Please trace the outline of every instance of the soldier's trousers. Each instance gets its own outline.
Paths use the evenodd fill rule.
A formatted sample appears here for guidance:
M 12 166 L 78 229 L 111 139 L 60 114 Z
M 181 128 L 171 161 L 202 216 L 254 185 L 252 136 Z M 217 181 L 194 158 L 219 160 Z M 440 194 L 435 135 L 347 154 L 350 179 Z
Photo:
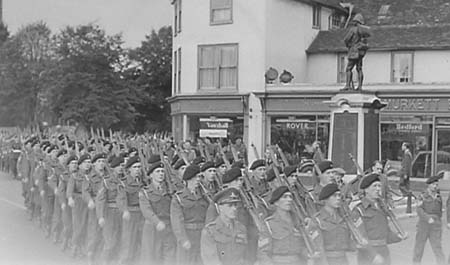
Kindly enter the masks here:
M 105 220 L 105 224 L 103 228 L 104 246 L 103 248 L 102 259 L 103 264 L 108 265 L 115 261 L 119 256 L 119 252 L 121 247 L 122 225 L 122 214 L 118 208 L 106 208 L 105 214 L 104 216 Z
M 187 250 L 182 247 L 182 242 L 177 242 L 177 257 L 176 264 L 181 265 L 199 265 L 203 264 L 202 261 L 200 253 L 200 248 L 201 230 L 199 229 L 194 230 L 188 229 L 186 229 L 186 234 L 191 244 L 191 249 Z
M 75 252 L 80 252 L 85 246 L 86 241 L 87 223 L 88 211 L 87 204 L 82 200 L 81 196 L 74 196 L 74 205 L 72 209 L 72 221 L 73 229 L 72 244 Z
M 96 212 L 95 208 L 93 209 L 88 209 L 88 213 L 87 234 L 87 243 L 88 241 L 87 249 L 87 253 L 88 259 L 90 264 L 95 264 L 98 262 L 103 245 L 103 239 L 102 230 L 98 223 L 97 218 Z
M 357 257 L 357 261 L 358 265 L 370 265 L 374 264 L 372 262 L 375 256 L 372 255 L 371 252 L 366 249 L 358 249 Z M 374 246 L 373 248 L 375 251 L 375 255 L 378 254 L 382 256 L 384 260 L 382 264 L 383 265 L 389 265 L 391 264 L 391 260 L 389 248 L 386 246 Z
M 71 242 L 72 238 L 73 231 L 73 227 L 72 222 L 73 224 L 72 213 L 72 208 L 66 205 L 66 206 L 62 211 L 62 220 L 63 224 L 62 237 L 63 243 L 66 245 L 63 247 L 68 247 L 68 244 Z
M 37 186 L 32 186 L 30 189 L 30 197 L 31 195 L 30 201 L 31 213 L 31 217 L 33 220 L 37 220 L 41 221 L 41 203 L 42 199 L 39 193 Z
M 140 255 L 142 239 L 142 232 L 143 228 L 144 220 L 143 216 L 140 210 L 136 211 L 130 211 L 130 220 L 123 220 L 122 235 L 122 242 L 120 258 L 120 264 L 132 265 L 137 263 L 139 259 Z
M 162 231 L 157 231 L 156 226 L 149 221 L 145 221 L 143 232 L 141 258 L 141 264 L 164 265 L 175 265 L 176 245 L 176 240 L 172 230 L 170 226 L 170 221 L 165 222 L 166 226 L 166 229 Z
M 51 195 L 45 195 L 43 198 L 43 216 L 44 228 L 48 233 L 49 236 L 52 229 L 52 221 L 54 209 L 55 200 L 55 196 L 53 194 Z
M 31 188 L 29 184 L 30 182 L 28 178 L 24 178 L 23 180 L 22 178 L 22 195 L 24 198 L 24 204 L 27 209 L 31 210 L 31 193 L 30 188 Z
M 61 234 L 63 229 L 62 212 L 60 201 L 56 198 L 55 197 L 53 211 L 52 229 L 52 233 L 55 242 L 59 242 L 61 238 Z
M 442 223 L 438 222 L 435 224 L 428 224 L 424 222 L 419 222 L 417 225 L 417 230 L 414 248 L 413 259 L 414 264 L 420 264 L 422 259 L 426 242 L 429 240 L 432 249 L 434 253 L 436 258 L 437 264 L 445 264 L 445 259 L 442 248 L 442 239 L 441 241 L 442 233 Z

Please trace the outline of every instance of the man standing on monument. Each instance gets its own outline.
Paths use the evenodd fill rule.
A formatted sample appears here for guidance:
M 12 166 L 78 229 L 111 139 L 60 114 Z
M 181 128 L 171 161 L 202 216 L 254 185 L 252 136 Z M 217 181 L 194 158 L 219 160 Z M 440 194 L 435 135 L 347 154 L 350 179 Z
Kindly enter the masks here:
M 364 26 L 364 19 L 362 15 L 358 13 L 354 17 L 351 23 L 351 25 L 347 33 L 344 38 L 345 45 L 348 49 L 348 63 L 346 69 L 346 84 L 343 90 L 345 91 L 353 89 L 352 80 L 352 71 L 355 66 L 357 71 L 358 77 L 358 86 L 356 90 L 361 90 L 363 81 L 362 61 L 369 47 L 367 42 L 367 38 L 370 37 L 369 27 Z

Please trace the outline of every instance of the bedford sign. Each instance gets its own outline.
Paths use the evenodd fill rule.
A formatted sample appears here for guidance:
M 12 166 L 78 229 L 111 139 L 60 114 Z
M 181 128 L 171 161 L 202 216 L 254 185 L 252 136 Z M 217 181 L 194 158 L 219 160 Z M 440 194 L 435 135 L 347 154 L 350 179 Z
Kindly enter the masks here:
M 228 129 L 231 122 L 232 124 L 232 120 L 227 118 L 201 118 L 199 119 L 200 123 L 200 129 L 199 131 L 200 137 L 222 138 L 226 138 L 228 135 Z

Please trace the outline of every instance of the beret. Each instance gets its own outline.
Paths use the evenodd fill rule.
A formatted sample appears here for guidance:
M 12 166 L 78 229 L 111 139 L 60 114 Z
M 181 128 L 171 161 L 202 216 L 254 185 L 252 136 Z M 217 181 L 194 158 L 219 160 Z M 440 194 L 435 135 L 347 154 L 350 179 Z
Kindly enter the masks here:
M 241 200 L 240 201 L 239 191 L 235 188 L 228 188 L 219 192 L 213 197 L 213 201 L 218 204 L 220 205 L 224 204 L 240 202 Z
M 176 170 L 180 169 L 181 167 L 186 165 L 183 159 L 179 159 L 174 165 L 173 168 Z
M 297 166 L 288 166 L 284 168 L 284 173 L 286 177 L 290 177 L 289 176 L 297 171 Z
M 257 159 L 259 160 L 256 160 L 252 163 L 250 168 L 248 169 L 253 170 L 254 170 L 259 167 L 265 166 L 265 160 L 261 159 Z
M 284 194 L 289 191 L 289 190 L 287 186 L 279 186 L 272 192 L 271 197 L 269 201 L 270 204 L 272 204 L 279 200 L 283 194 Z
M 162 161 L 161 160 L 161 159 L 160 155 L 151 155 L 148 160 L 148 163 L 152 164 L 158 162 Z
M 78 157 L 76 155 L 73 155 L 69 156 L 69 157 L 66 162 L 67 165 L 73 161 L 78 161 Z
M 333 167 L 333 165 L 332 161 L 328 160 L 324 160 L 320 162 L 317 165 L 321 172 L 322 173 L 324 173 L 326 170 L 334 168 Z
M 198 165 L 198 164 L 206 162 L 206 159 L 205 158 L 201 156 L 197 156 L 192 162 L 192 164 Z
M 84 154 L 79 158 L 78 163 L 79 165 L 85 161 L 86 160 L 90 160 L 91 158 L 92 157 L 88 154 Z
M 233 168 L 238 168 L 243 169 L 244 167 L 244 161 L 240 160 L 238 161 L 232 162 L 234 163 L 230 166 Z
M 151 164 L 149 167 L 148 172 L 147 170 L 147 175 L 151 174 L 155 169 L 160 168 L 164 168 L 164 164 L 160 162 L 158 162 Z
M 360 183 L 360 189 L 365 189 L 369 187 L 372 183 L 376 181 L 380 181 L 379 176 L 379 174 L 375 173 L 369 173 L 369 174 L 362 178 L 361 182 Z
M 201 172 L 203 172 L 211 168 L 215 168 L 215 166 L 214 162 L 211 161 L 207 161 L 207 162 L 203 164 L 201 168 Z
M 134 156 L 130 158 L 129 158 L 125 166 L 125 168 L 130 168 L 133 164 L 138 163 L 140 163 L 140 160 L 138 156 Z
M 63 134 L 61 134 L 56 138 L 61 141 L 65 139 L 65 135 Z
M 229 183 L 242 176 L 242 172 L 240 168 L 233 168 L 225 172 L 224 177 L 223 175 L 222 180 L 223 184 Z
M 319 200 L 323 200 L 327 199 L 331 196 L 336 192 L 339 191 L 339 188 L 337 184 L 335 183 L 332 183 L 328 184 L 324 187 L 322 189 L 319 194 Z
M 92 159 L 92 163 L 94 163 L 99 159 L 106 159 L 107 157 L 108 156 L 104 153 L 98 153 L 100 154 L 96 154 Z
M 429 177 L 426 181 L 426 184 L 431 184 L 440 180 L 441 178 L 441 176 L 440 175 L 436 175 L 436 176 Z
M 332 171 L 337 174 L 341 175 L 345 175 L 345 173 L 346 173 L 344 169 L 340 168 L 333 168 L 333 169 Z
M 110 163 L 111 168 L 114 168 L 120 165 L 124 162 L 124 158 L 121 156 L 117 156 L 113 157 L 113 158 Z
M 270 168 L 266 173 L 266 180 L 269 182 L 273 181 L 276 177 L 276 176 L 275 172 L 273 168 Z M 281 172 L 281 168 L 279 166 L 278 168 L 278 172 Z
M 95 151 L 95 148 L 93 146 L 89 146 L 87 149 L 88 153 L 89 152 Z
M 194 164 L 187 166 L 183 175 L 183 180 L 189 180 L 195 177 L 196 175 L 200 173 L 200 167 L 197 165 Z
M 138 152 L 137 148 L 133 147 L 132 147 L 128 150 L 128 154 L 130 154 L 134 152 Z
M 216 168 L 221 166 L 221 165 L 225 164 L 225 160 L 224 162 L 223 158 L 218 158 L 217 160 L 216 158 L 215 165 Z
M 58 152 L 57 157 L 59 157 L 63 155 L 68 153 L 66 149 L 62 149 Z
M 31 142 L 31 147 L 33 147 L 37 144 L 39 144 L 39 140 L 37 139 L 35 139 L 35 140 Z
M 54 145 L 49 145 L 49 150 L 48 148 L 47 153 L 49 153 L 53 151 L 54 150 L 58 150 L 58 146 Z
M 47 146 L 52 144 L 48 141 L 43 141 L 40 145 L 41 148 L 45 148 Z

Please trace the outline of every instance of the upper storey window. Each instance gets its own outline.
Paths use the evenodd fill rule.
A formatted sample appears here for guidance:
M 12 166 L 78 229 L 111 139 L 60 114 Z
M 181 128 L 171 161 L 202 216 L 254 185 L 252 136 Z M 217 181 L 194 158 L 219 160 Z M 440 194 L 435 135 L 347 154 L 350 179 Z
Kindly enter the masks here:
M 232 11 L 232 0 L 210 0 L 210 24 L 213 25 L 224 24 L 228 24 L 233 22 Z

